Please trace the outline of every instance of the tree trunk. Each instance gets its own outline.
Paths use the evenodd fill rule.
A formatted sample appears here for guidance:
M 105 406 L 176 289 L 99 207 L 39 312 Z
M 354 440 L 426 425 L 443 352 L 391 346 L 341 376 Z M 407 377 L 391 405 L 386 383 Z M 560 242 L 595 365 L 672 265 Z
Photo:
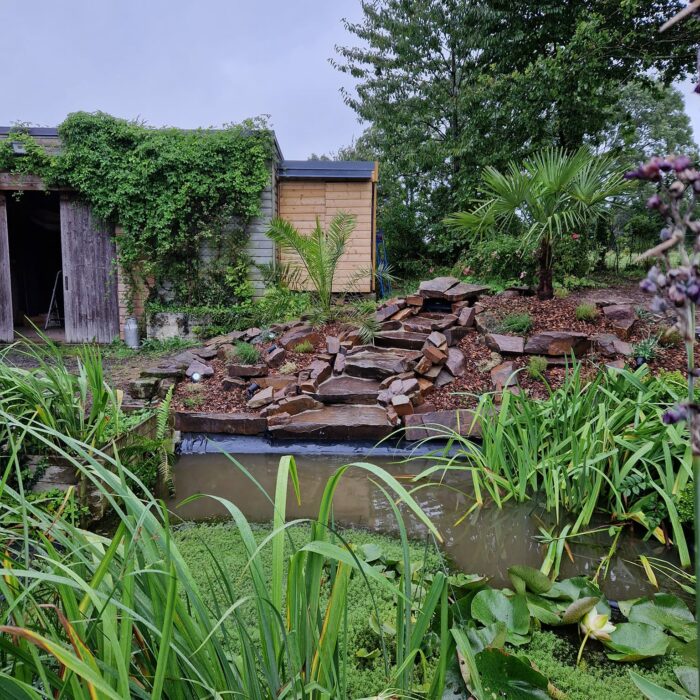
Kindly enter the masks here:
M 539 280 L 537 295 L 540 300 L 553 299 L 553 282 L 552 259 L 552 248 L 551 244 L 548 240 L 543 239 L 540 245 L 538 256 L 539 270 L 538 274 Z

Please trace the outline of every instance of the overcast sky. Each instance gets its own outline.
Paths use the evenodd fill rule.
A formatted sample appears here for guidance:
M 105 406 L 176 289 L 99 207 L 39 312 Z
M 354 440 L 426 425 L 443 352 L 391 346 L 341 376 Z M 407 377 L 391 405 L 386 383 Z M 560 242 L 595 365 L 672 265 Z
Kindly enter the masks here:
M 354 114 L 343 102 L 339 89 L 350 81 L 328 64 L 336 44 L 353 41 L 342 26 L 341 18 L 360 19 L 360 0 L 118 0 L 0 0 L 0 43 L 3 61 L 2 86 L 0 90 L 0 125 L 24 122 L 42 126 L 56 126 L 69 112 L 102 110 L 119 117 L 140 118 L 155 126 L 169 125 L 181 127 L 214 126 L 268 113 L 286 158 L 307 158 L 312 152 L 324 153 L 348 144 L 363 131 Z M 689 96 L 687 103 L 694 125 L 696 141 L 700 141 L 700 96 Z M 689 83 L 682 88 L 687 95 L 692 89 Z

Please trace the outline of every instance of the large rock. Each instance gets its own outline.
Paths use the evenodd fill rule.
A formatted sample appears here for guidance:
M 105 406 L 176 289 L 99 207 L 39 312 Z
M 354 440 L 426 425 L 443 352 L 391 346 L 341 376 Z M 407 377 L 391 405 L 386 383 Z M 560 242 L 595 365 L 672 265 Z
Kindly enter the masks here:
M 449 428 L 463 436 L 472 437 L 481 437 L 481 427 L 479 421 L 475 421 L 475 415 L 473 411 L 465 409 L 445 410 L 432 412 L 416 413 L 405 418 L 406 431 L 405 436 L 407 440 L 414 441 L 445 434 L 443 428 Z
M 446 369 L 455 377 L 460 377 L 464 375 L 466 370 L 466 363 L 464 354 L 459 348 L 450 347 L 448 350 L 447 360 L 445 364 Z
M 297 383 L 297 377 L 294 375 L 289 375 L 286 374 L 282 375 L 271 375 L 258 378 L 255 380 L 258 385 L 263 388 L 270 386 L 277 390 L 287 389 L 288 387 Z
M 515 364 L 511 361 L 506 361 L 493 368 L 490 373 L 492 382 L 496 390 L 500 391 L 507 387 L 514 386 L 518 383 L 515 374 Z
M 590 342 L 587 335 L 583 333 L 564 331 L 547 331 L 529 337 L 524 349 L 525 353 L 539 355 L 562 356 L 568 356 L 573 352 L 576 356 L 580 356 L 586 353 L 590 347 Z
M 403 326 L 406 330 L 415 332 L 428 334 L 432 331 L 441 331 L 447 328 L 457 322 L 457 318 L 454 314 L 432 313 L 424 313 L 409 319 L 403 322 Z
M 266 387 L 257 392 L 247 403 L 247 406 L 251 409 L 259 409 L 273 402 L 275 397 L 274 396 L 275 390 L 271 387 Z
M 266 419 L 254 414 L 239 413 L 235 414 L 219 413 L 197 413 L 175 412 L 175 429 L 183 432 L 206 433 L 220 433 L 242 435 L 256 435 L 264 433 L 267 427 Z
M 281 347 L 277 347 L 264 355 L 264 359 L 267 365 L 274 368 L 280 367 L 284 363 L 286 356 L 286 350 Z
M 475 319 L 475 309 L 472 307 L 465 307 L 460 310 L 457 322 L 459 326 L 470 327 L 474 325 Z
M 461 340 L 469 333 L 470 329 L 469 325 L 462 326 L 458 325 L 444 330 L 444 335 L 449 346 L 458 345 Z
M 150 400 L 157 393 L 161 381 L 155 377 L 146 377 L 131 381 L 128 386 L 128 392 L 130 396 L 136 399 Z
M 269 405 L 261 411 L 261 415 L 267 417 L 280 414 L 295 415 L 304 411 L 323 408 L 323 404 L 307 394 L 303 394 L 282 398 L 278 404 Z
M 492 333 L 485 336 L 485 341 L 488 348 L 496 352 L 504 354 L 523 354 L 525 346 L 524 339 L 519 336 L 512 336 Z
M 315 346 L 322 340 L 322 335 L 309 326 L 297 326 L 289 330 L 282 335 L 279 340 L 279 344 L 286 350 L 292 350 L 300 344 L 308 342 Z
M 267 366 L 264 364 L 242 365 L 244 364 L 233 363 L 228 366 L 228 375 L 234 377 L 261 377 L 267 374 L 268 370 Z
M 447 290 L 443 296 L 444 299 L 449 302 L 456 302 L 469 299 L 477 299 L 489 290 L 489 287 L 483 285 L 460 283 L 459 284 Z
M 438 277 L 431 280 L 422 282 L 419 287 L 419 295 L 425 298 L 432 298 L 443 299 L 446 292 L 453 287 L 459 284 L 459 280 L 453 277 Z
M 368 440 L 377 441 L 389 435 L 394 430 L 388 419 L 386 409 L 376 406 L 342 405 L 344 406 L 327 406 L 322 409 L 303 412 L 291 417 L 290 421 L 283 425 L 269 427 L 270 434 L 278 438 L 300 438 L 328 440 Z
M 383 322 L 390 319 L 394 314 L 398 313 L 400 309 L 398 304 L 389 304 L 379 309 L 375 313 L 375 317 L 378 322 Z
M 379 383 L 374 380 L 348 376 L 339 376 L 327 380 L 320 385 L 313 397 L 326 404 L 368 404 L 372 405 L 376 403 L 379 390 Z
M 199 361 L 193 361 L 188 367 L 185 373 L 186 377 L 191 378 L 194 374 L 198 374 L 201 377 L 208 377 L 213 376 L 214 372 L 213 368 L 209 364 Z
M 389 352 L 382 352 L 380 348 L 373 350 L 367 350 L 347 355 L 345 359 L 345 372 L 348 376 L 379 380 L 389 376 L 412 370 L 415 365 L 414 361 L 408 360 L 406 356 L 402 354 Z
M 375 337 L 375 342 L 378 347 L 396 348 L 405 349 L 411 349 L 420 350 L 428 335 L 421 333 L 417 333 L 405 331 L 387 331 L 378 333 Z
M 614 334 L 599 334 L 591 337 L 591 340 L 594 344 L 597 350 L 602 354 L 608 357 L 612 357 L 619 355 L 629 356 L 633 353 L 631 344 L 624 341 Z
M 634 308 L 628 304 L 615 304 L 611 305 L 603 306 L 603 314 L 607 319 L 616 321 L 619 320 L 636 320 L 636 314 Z

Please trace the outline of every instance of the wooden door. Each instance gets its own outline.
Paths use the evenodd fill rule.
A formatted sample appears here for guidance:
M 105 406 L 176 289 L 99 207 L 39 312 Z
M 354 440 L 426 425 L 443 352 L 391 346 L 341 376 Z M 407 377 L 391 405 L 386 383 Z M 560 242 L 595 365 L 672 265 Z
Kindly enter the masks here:
M 110 343 L 119 335 L 118 301 L 116 271 L 116 248 L 113 228 L 95 218 L 89 206 L 70 195 L 62 195 L 60 207 L 62 261 L 64 293 L 65 334 L 67 342 L 91 342 Z
M 5 195 L 0 192 L 0 342 L 11 342 L 13 338 L 13 316 L 10 268 L 9 245 L 6 202 Z

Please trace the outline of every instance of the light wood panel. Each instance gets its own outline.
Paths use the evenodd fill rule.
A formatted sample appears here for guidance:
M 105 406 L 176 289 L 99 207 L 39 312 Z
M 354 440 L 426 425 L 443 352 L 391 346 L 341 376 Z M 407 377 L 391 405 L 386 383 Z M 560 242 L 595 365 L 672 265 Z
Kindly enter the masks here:
M 352 290 L 364 293 L 373 291 L 372 273 L 374 236 L 373 225 L 373 181 L 358 182 L 306 181 L 281 181 L 279 188 L 279 216 L 289 221 L 302 233 L 310 233 L 315 227 L 317 218 L 323 228 L 329 224 L 334 215 L 342 211 L 356 215 L 356 225 L 345 252 L 339 263 L 334 283 L 334 292 L 347 291 L 349 282 L 353 281 Z M 279 256 L 281 262 L 303 267 L 297 255 L 288 251 L 280 251 Z M 358 279 L 358 275 L 362 270 L 369 273 Z M 301 286 L 309 288 L 308 282 L 304 282 Z

